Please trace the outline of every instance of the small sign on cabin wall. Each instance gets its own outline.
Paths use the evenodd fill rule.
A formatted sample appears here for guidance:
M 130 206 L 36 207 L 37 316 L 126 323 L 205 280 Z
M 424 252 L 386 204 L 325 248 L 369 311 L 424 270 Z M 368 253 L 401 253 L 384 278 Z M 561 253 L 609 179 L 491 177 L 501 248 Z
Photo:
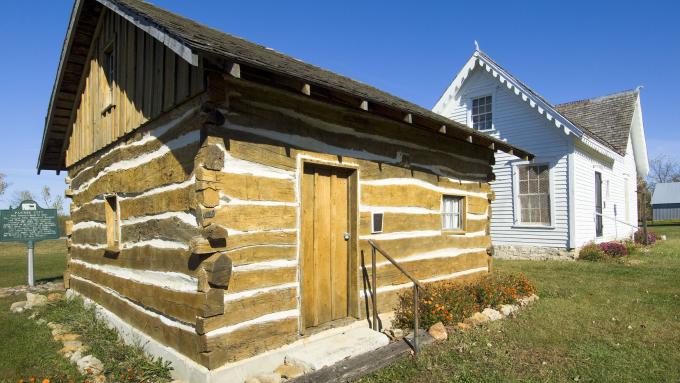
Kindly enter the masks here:
M 44 209 L 39 206 L 37 202 L 30 200 L 25 200 L 20 203 L 18 207 L 5 210 L 0 210 L 0 242 L 26 242 L 28 249 L 28 284 L 34 286 L 33 269 L 33 249 L 35 242 L 48 239 L 55 239 L 59 238 L 59 232 L 57 214 L 57 209 Z

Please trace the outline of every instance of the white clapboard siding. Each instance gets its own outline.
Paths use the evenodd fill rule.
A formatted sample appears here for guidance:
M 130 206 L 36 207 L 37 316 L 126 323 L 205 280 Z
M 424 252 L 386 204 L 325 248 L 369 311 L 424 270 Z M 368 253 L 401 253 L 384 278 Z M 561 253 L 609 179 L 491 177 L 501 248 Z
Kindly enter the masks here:
M 490 133 L 514 145 L 530 151 L 536 156 L 536 163 L 551 163 L 552 178 L 554 227 L 546 228 L 523 228 L 515 225 L 512 186 L 512 162 L 520 159 L 497 151 L 494 172 L 497 180 L 491 184 L 497 197 L 492 204 L 491 234 L 494 245 L 526 245 L 561 248 L 568 247 L 569 237 L 568 206 L 568 165 L 567 160 L 571 145 L 569 137 L 539 114 L 517 95 L 510 91 L 489 73 L 477 67 L 464 82 L 454 101 L 448 104 L 442 114 L 459 122 L 471 125 L 468 119 L 468 103 L 473 96 L 493 95 L 493 121 L 495 131 Z
M 619 157 L 612 163 L 599 160 L 594 156 L 584 150 L 576 148 L 575 153 L 575 181 L 576 247 L 580 247 L 590 242 L 597 242 L 629 238 L 636 229 L 629 225 L 637 225 L 636 167 L 630 139 L 625 157 Z M 609 197 L 605 186 L 603 186 L 603 198 L 604 202 L 603 216 L 603 235 L 600 239 L 595 236 L 595 171 L 601 171 L 604 185 L 609 184 Z M 628 204 L 626 204 L 626 191 L 628 195 Z

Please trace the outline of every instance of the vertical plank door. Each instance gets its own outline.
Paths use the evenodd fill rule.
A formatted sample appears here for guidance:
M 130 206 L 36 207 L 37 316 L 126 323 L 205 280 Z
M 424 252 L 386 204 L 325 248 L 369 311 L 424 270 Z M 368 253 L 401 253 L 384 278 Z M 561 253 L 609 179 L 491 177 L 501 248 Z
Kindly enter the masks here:
M 306 328 L 313 327 L 338 319 L 346 318 L 348 314 L 349 274 L 349 247 L 345 235 L 349 230 L 349 172 L 344 169 L 312 165 L 305 165 L 302 183 L 302 287 L 303 320 Z

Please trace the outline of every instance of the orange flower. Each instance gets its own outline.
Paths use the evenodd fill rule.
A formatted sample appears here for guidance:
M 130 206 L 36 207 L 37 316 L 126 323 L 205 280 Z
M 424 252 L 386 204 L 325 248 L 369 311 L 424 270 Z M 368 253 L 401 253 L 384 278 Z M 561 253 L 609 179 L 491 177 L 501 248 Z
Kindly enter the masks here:
M 50 383 L 49 379 L 45 378 L 46 379 L 43 379 L 42 383 Z

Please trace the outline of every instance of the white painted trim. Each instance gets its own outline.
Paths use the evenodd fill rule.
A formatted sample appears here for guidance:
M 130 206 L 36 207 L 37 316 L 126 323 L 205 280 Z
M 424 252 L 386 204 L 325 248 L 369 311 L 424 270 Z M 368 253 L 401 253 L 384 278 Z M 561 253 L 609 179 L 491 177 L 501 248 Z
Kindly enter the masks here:
M 70 246 L 77 248 L 92 250 L 102 250 L 107 248 L 109 246 L 106 244 L 84 244 L 74 243 Z
M 576 157 L 574 151 L 574 146 L 572 142 L 569 146 L 570 147 L 569 152 L 567 155 L 568 168 L 567 172 L 568 190 L 568 196 L 567 200 L 568 206 L 568 246 L 571 250 L 576 248 L 576 215 L 575 183 L 576 172 L 575 165 Z
M 383 232 L 384 228 L 384 212 L 380 211 L 373 211 L 370 216 L 371 226 L 371 233 L 374 234 L 378 234 Z M 380 230 L 376 230 L 375 227 L 375 219 L 377 215 L 380 215 Z

